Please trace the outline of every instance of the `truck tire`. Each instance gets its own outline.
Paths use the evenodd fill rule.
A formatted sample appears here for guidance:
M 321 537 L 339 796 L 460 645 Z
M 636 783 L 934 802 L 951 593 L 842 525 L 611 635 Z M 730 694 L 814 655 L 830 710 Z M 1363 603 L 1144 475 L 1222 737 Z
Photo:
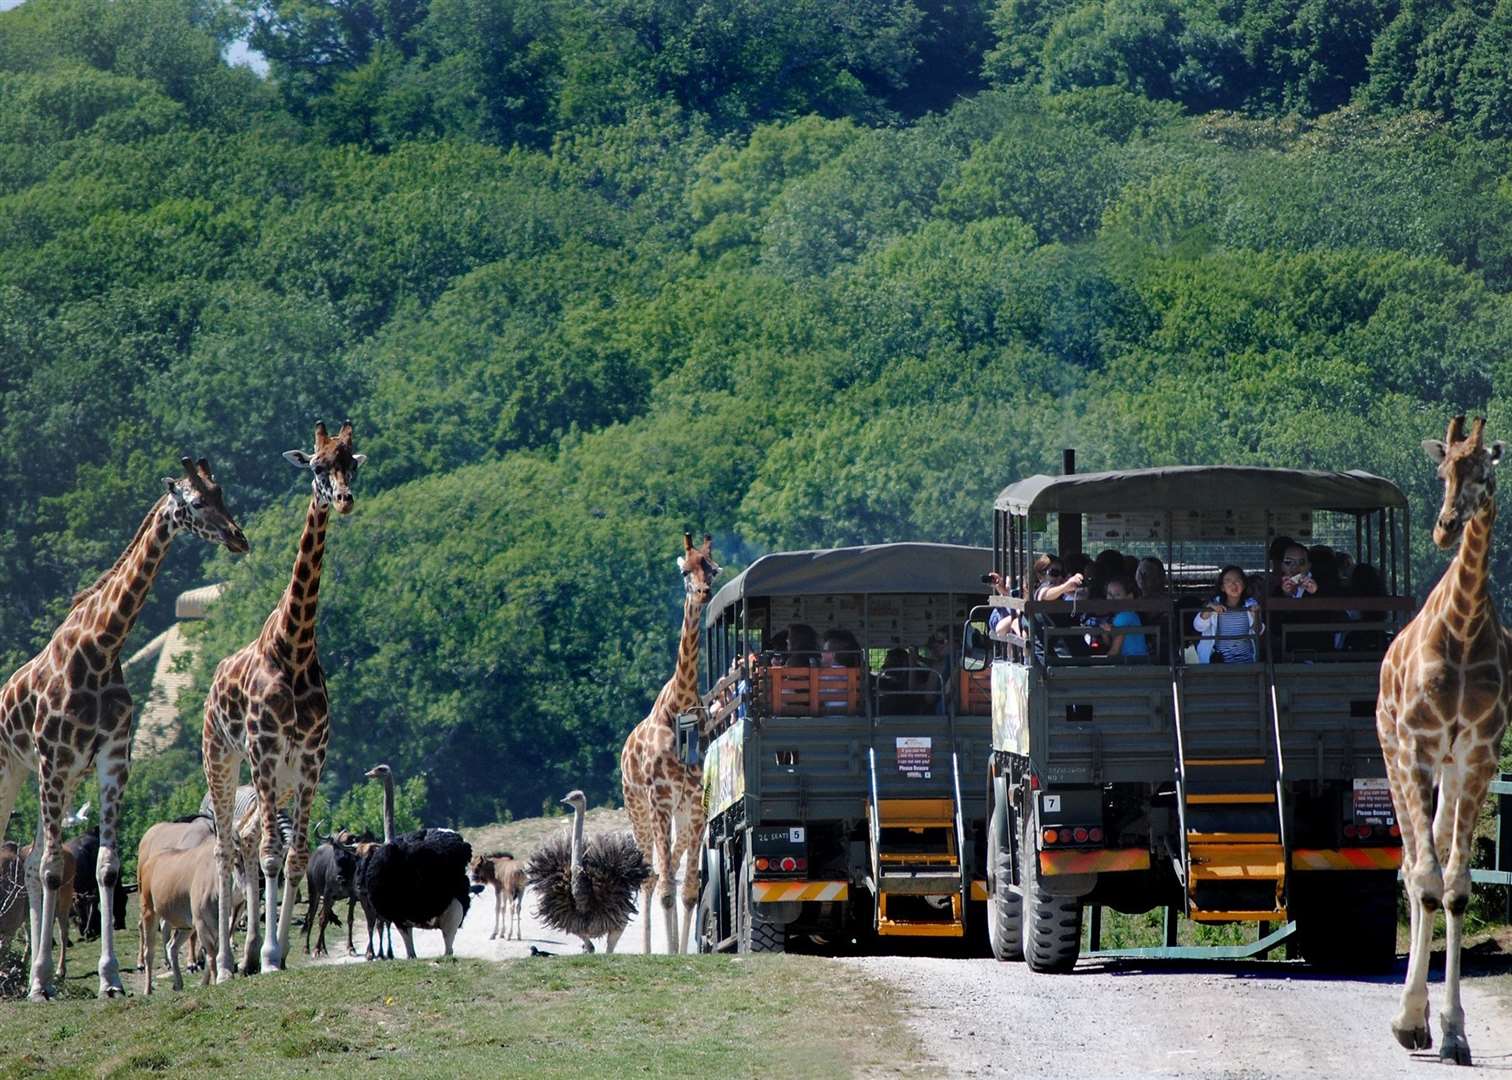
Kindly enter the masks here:
M 1080 898 L 1055 896 L 1042 890 L 1035 838 L 1033 815 L 1026 815 L 1020 850 L 1020 881 L 1023 892 L 1022 951 L 1024 959 L 1032 971 L 1060 973 L 1071 971 L 1079 956 L 1082 925 L 1082 911 Z
M 755 911 L 751 897 L 749 855 L 742 862 L 736 885 L 736 902 L 739 921 L 739 939 L 737 948 L 740 953 L 784 953 L 786 944 L 786 925 L 761 918 Z
M 1293 886 L 1296 899 L 1292 912 L 1297 922 L 1297 944 L 1303 958 L 1312 965 L 1337 973 L 1378 974 L 1390 972 L 1396 964 L 1397 914 L 1397 885 L 1394 872 L 1332 871 L 1295 876 Z
M 1000 843 L 998 835 L 997 817 L 995 814 L 989 827 L 988 844 L 988 856 L 993 868 L 993 885 L 987 913 L 989 943 L 993 957 L 1002 962 L 1015 962 L 1024 960 L 1022 919 L 1023 915 L 1022 898 L 1011 891 L 1012 865 L 1011 852 Z

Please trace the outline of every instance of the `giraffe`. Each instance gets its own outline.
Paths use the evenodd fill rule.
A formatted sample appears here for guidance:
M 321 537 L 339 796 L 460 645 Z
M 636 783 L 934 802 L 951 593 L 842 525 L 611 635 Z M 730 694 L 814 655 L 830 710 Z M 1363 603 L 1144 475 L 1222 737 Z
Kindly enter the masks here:
M 1403 874 L 1409 901 L 1411 944 L 1406 984 L 1391 1028 L 1400 1045 L 1412 1050 L 1430 1048 L 1427 981 L 1433 923 L 1438 907 L 1445 908 L 1447 929 L 1441 1059 L 1464 1065 L 1472 1063 L 1460 998 L 1460 948 L 1464 914 L 1470 898 L 1469 862 L 1476 817 L 1498 765 L 1498 749 L 1512 706 L 1512 636 L 1501 625 L 1490 595 L 1488 557 L 1495 514 L 1495 469 L 1505 449 L 1502 442 L 1483 445 L 1484 418 L 1477 418 L 1469 437 L 1464 436 L 1464 416 L 1456 416 L 1449 425 L 1446 441 L 1424 440 L 1423 445 L 1444 483 L 1444 499 L 1433 530 L 1434 543 L 1444 550 L 1458 543 L 1458 552 L 1416 616 L 1393 641 L 1382 664 L 1376 722 L 1403 841 Z
M 117 836 L 121 799 L 127 781 L 133 704 L 123 678 L 119 654 L 142 609 L 170 545 L 178 533 L 188 531 L 239 554 L 248 551 L 248 540 L 225 506 L 222 491 L 204 458 L 196 462 L 182 457 L 183 477 L 163 479 L 167 491 L 156 501 L 115 563 L 73 598 L 71 608 L 45 648 L 21 666 L 0 689 L 0 835 L 8 823 L 25 774 L 37 772 L 40 810 L 36 839 L 26 869 L 30 908 L 31 967 L 29 997 L 34 1001 L 46 1000 L 52 992 L 52 933 L 63 869 L 62 822 L 66 806 L 92 764 L 99 784 L 99 844 L 96 869 L 102 907 L 99 997 L 123 996 L 110 913 L 119 879 Z
M 684 613 L 675 672 L 659 693 L 649 713 L 626 738 L 621 757 L 622 793 L 637 844 L 654 869 L 641 888 L 644 920 L 644 952 L 651 953 L 651 896 L 659 881 L 669 953 L 683 952 L 697 899 L 696 843 L 705 825 L 700 767 L 682 762 L 677 747 L 677 716 L 700 706 L 697 671 L 702 614 L 721 568 L 712 559 L 712 537 L 706 534 L 702 546 L 695 549 L 690 532 L 684 534 L 684 553 L 677 561 L 685 587 Z M 685 915 L 680 936 L 674 893 L 678 861 L 685 861 L 681 892 Z
M 353 509 L 352 485 L 366 456 L 352 451 L 353 429 L 349 419 L 332 438 L 322 421 L 315 425 L 313 454 L 293 449 L 283 455 L 294 467 L 311 470 L 313 488 L 289 583 L 255 640 L 218 663 L 204 706 L 203 764 L 217 828 L 216 855 L 220 873 L 217 982 L 227 982 L 233 975 L 231 933 L 234 802 L 242 761 L 249 762 L 261 809 L 260 852 L 254 835 L 242 842 L 245 867 L 262 866 L 266 915 L 260 960 L 262 971 L 280 970 L 287 952 L 294 894 L 309 862 L 307 828 L 311 803 L 319 782 L 329 736 L 328 698 L 316 644 L 315 621 L 327 521 L 332 503 L 343 516 Z M 248 926 L 244 971 L 257 970 L 260 893 L 251 885 L 246 889 Z M 285 859 L 277 816 L 280 805 L 292 798 L 292 836 Z M 284 885 L 281 911 L 276 891 L 282 862 Z

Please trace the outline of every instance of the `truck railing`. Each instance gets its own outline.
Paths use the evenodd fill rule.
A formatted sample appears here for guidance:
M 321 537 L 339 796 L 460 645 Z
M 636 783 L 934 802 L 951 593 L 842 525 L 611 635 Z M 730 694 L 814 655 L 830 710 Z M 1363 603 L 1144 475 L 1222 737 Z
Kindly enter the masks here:
M 1173 726 L 1176 740 L 1175 789 L 1180 846 L 1180 859 L 1179 868 L 1183 897 L 1183 910 L 1189 914 L 1191 905 L 1190 888 L 1185 763 L 1186 759 L 1183 732 L 1183 718 L 1181 684 L 1184 669 L 1172 666 L 1171 674 Z

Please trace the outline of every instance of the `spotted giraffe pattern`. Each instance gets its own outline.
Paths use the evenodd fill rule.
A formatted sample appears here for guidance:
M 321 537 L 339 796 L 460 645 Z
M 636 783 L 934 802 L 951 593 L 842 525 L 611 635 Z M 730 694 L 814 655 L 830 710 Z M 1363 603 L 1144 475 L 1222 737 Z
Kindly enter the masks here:
M 712 559 L 712 537 L 705 535 L 702 547 L 694 548 L 691 534 L 684 533 L 684 554 L 678 561 L 685 587 L 684 613 L 675 672 L 659 693 L 648 715 L 630 732 L 621 754 L 622 793 L 636 842 L 655 870 L 641 888 L 644 919 L 644 952 L 651 953 L 651 895 L 659 884 L 669 952 L 683 952 L 698 897 L 697 845 L 705 824 L 701 766 L 684 763 L 677 752 L 677 716 L 700 707 L 697 673 L 702 614 L 721 568 Z M 678 862 L 683 863 L 681 890 L 683 917 L 681 935 L 674 894 Z
M 103 911 L 109 912 L 119 880 L 118 829 L 121 798 L 127 781 L 133 704 L 122 675 L 119 654 L 142 609 L 173 538 L 187 531 L 241 554 L 249 548 L 245 536 L 229 513 L 206 460 L 183 459 L 184 477 L 164 479 L 167 492 L 153 505 L 122 554 L 94 583 L 74 597 L 71 609 L 44 649 L 20 667 L 0 690 L 0 834 L 4 833 L 25 775 L 37 772 L 40 810 L 37 837 L 26 870 L 31 916 L 32 965 L 29 997 L 44 1001 L 52 992 L 52 933 L 63 869 L 62 822 L 67 804 L 92 765 L 99 783 L 100 841 L 96 867 Z M 100 997 L 123 995 L 110 918 L 101 922 L 102 943 L 98 969 Z
M 1392 643 L 1382 664 L 1376 724 L 1403 839 L 1403 869 L 1412 927 L 1408 974 L 1393 1031 L 1400 1044 L 1414 1050 L 1431 1046 L 1426 985 L 1434 917 L 1440 906 L 1446 911 L 1447 940 L 1441 1058 L 1465 1065 L 1471 1061 L 1459 991 L 1459 957 L 1463 918 L 1471 893 L 1469 870 L 1473 830 L 1490 783 L 1498 769 L 1498 750 L 1512 706 L 1512 638 L 1501 624 L 1491 599 L 1488 557 L 1496 512 L 1494 471 L 1504 444 L 1483 445 L 1484 418 L 1477 420 L 1469 437 L 1463 436 L 1464 416 L 1451 421 L 1446 442 L 1425 439 L 1424 446 L 1445 484 L 1444 502 L 1433 532 L 1440 549 L 1459 544 L 1457 554 L 1416 617 Z
M 311 470 L 313 490 L 289 583 L 256 639 L 218 664 L 205 704 L 202 748 L 205 774 L 217 827 L 216 853 L 220 878 L 217 981 L 228 981 L 233 975 L 231 934 L 233 852 L 230 847 L 236 790 L 243 761 L 249 763 L 259 801 L 260 829 L 241 841 L 244 867 L 261 866 L 266 920 L 258 956 L 259 889 L 248 883 L 248 928 L 243 971 L 280 969 L 287 954 L 294 893 L 307 868 L 309 809 L 320 779 L 329 738 L 329 704 L 316 641 L 316 615 L 327 522 L 332 504 L 344 515 L 353 508 L 352 484 L 365 457 L 352 451 L 352 424 L 348 420 L 333 439 L 322 422 L 316 425 L 314 454 L 296 450 L 284 455 L 294 466 Z M 292 837 L 285 853 L 276 811 L 289 802 Z M 281 868 L 285 879 L 281 910 L 276 889 Z

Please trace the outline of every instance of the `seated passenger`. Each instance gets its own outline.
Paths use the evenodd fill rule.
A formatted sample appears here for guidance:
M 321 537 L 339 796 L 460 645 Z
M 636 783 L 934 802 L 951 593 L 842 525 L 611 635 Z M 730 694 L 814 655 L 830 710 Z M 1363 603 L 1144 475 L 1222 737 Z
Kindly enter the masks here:
M 1110 657 L 1123 657 L 1133 659 L 1137 662 L 1146 662 L 1150 654 L 1148 643 L 1150 635 L 1125 633 L 1116 635 L 1107 633 L 1106 655 Z M 1100 627 L 1105 632 L 1117 628 L 1143 625 L 1138 612 L 1125 610 L 1112 613 L 1111 618 L 1104 614 Z M 1133 591 L 1131 583 L 1125 577 L 1117 576 L 1107 581 L 1105 598 L 1111 601 L 1131 599 Z
M 1012 609 L 995 607 L 988 613 L 987 620 L 988 632 L 990 636 L 997 636 L 1001 627 L 1001 633 L 1021 636 L 1017 612 Z M 985 575 L 985 579 L 991 586 L 994 594 L 1000 596 L 1012 596 L 1013 594 L 1005 578 L 999 572 L 993 571 Z
M 877 681 L 877 712 L 882 715 L 916 715 L 919 711 L 920 697 L 913 693 L 914 681 L 913 663 L 906 649 L 896 647 L 887 651 Z
M 1326 593 L 1321 591 L 1320 581 L 1313 574 L 1308 550 L 1298 543 L 1292 542 L 1285 548 L 1280 564 L 1281 575 L 1276 595 L 1284 599 L 1300 599 Z M 1315 611 L 1284 611 L 1275 613 L 1273 620 L 1276 626 L 1277 642 L 1288 651 L 1319 652 L 1332 648 L 1332 635 L 1325 632 L 1283 632 L 1281 628 L 1335 620 L 1328 613 Z
M 1195 614 L 1192 625 L 1202 636 L 1197 646 L 1198 659 L 1203 662 L 1248 663 L 1258 659 L 1256 639 L 1260 631 L 1258 603 L 1246 595 L 1247 581 L 1245 573 L 1241 567 L 1231 565 L 1223 568 L 1219 578 L 1219 594 Z
M 837 673 L 860 668 L 862 659 L 860 645 L 854 634 L 847 630 L 831 628 L 823 638 L 819 667 L 819 708 L 820 712 L 845 714 L 854 711 L 858 703 L 851 700 L 849 689 L 852 684 L 850 675 Z M 824 671 L 837 671 L 835 675 L 826 675 Z M 859 680 L 854 684 L 859 687 Z
M 940 627 L 931 633 L 919 655 L 918 665 L 929 670 L 916 673 L 922 712 L 930 712 L 943 715 L 945 711 L 945 694 L 951 685 L 955 666 L 955 658 L 951 630 L 947 627 Z
M 1378 626 L 1386 612 L 1352 609 L 1343 612 L 1348 621 L 1378 624 L 1368 629 L 1352 630 L 1336 635 L 1335 646 L 1341 649 L 1373 652 L 1384 651 L 1387 644 L 1387 633 Z M 1380 598 L 1387 594 L 1380 575 L 1370 563 L 1358 563 L 1353 567 L 1346 595 L 1363 598 Z
M 815 666 L 820 662 L 820 642 L 817 632 L 808 624 L 794 623 L 787 628 L 787 649 L 781 661 L 782 665 L 792 667 Z
M 1033 568 L 1033 599 L 1044 602 L 1059 600 L 1073 601 L 1084 586 L 1084 578 L 1080 572 L 1067 576 L 1062 561 L 1049 552 L 1037 558 Z M 1084 656 L 1089 652 L 1080 635 L 1072 636 L 1063 636 L 1056 637 L 1056 650 Z M 1059 628 L 1067 628 L 1079 625 L 1076 617 L 1070 613 L 1063 615 L 1049 615 L 1045 617 L 1049 625 Z

